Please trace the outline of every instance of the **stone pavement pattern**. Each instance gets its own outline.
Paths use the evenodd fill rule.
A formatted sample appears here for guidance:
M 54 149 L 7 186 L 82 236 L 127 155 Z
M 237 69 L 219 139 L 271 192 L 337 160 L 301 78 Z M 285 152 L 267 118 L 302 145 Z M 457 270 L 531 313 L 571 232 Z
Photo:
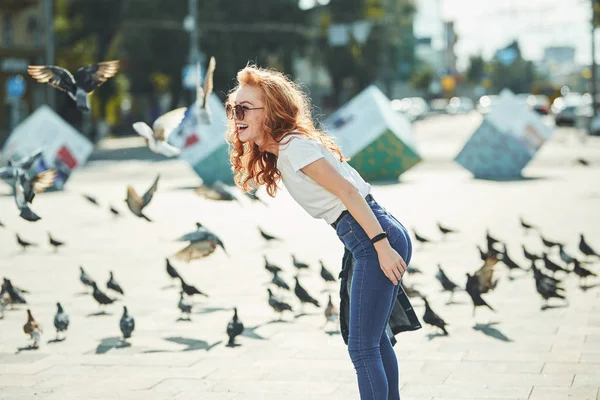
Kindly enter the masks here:
M 307 307 L 305 316 L 284 315 L 285 322 L 277 322 L 267 302 L 266 288 L 270 277 L 263 267 L 263 254 L 284 269 L 283 277 L 291 284 L 294 274 L 290 253 L 311 264 L 311 270 L 300 275 L 301 283 L 324 304 L 328 298 L 317 266 L 320 259 L 335 273 L 339 271 L 342 248 L 330 226 L 310 218 L 284 192 L 274 199 L 265 197 L 269 207 L 242 200 L 242 205 L 217 203 L 200 198 L 191 191 L 199 182 L 183 161 L 94 161 L 73 176 L 65 192 L 45 193 L 35 200 L 33 209 L 44 218 L 34 225 L 18 219 L 8 185 L 0 185 L 0 238 L 0 271 L 17 285 L 29 289 L 28 306 L 45 328 L 41 349 L 18 351 L 29 343 L 21 328 L 26 321 L 25 307 L 8 310 L 0 324 L 0 399 L 358 399 L 355 375 L 336 325 L 323 328 L 322 309 Z M 582 292 L 573 276 L 566 279 L 568 303 L 550 302 L 557 307 L 543 311 L 531 274 L 522 272 L 509 281 L 505 266 L 498 264 L 499 287 L 485 297 L 499 312 L 479 309 L 474 318 L 467 293 L 457 293 L 451 306 L 434 277 L 439 262 L 451 278 L 464 286 L 465 274 L 481 266 L 475 244 L 483 245 L 485 228 L 508 243 L 511 256 L 526 267 L 520 246 L 523 242 L 532 251 L 539 252 L 543 249 L 537 234 L 524 235 L 518 223 L 519 215 L 541 227 L 546 237 L 567 243 L 566 251 L 579 257 L 577 242 L 580 231 L 600 250 L 600 140 L 591 138 L 584 148 L 572 139 L 572 132 L 560 131 L 525 171 L 531 179 L 508 182 L 478 181 L 449 161 L 478 122 L 477 117 L 435 118 L 418 124 L 418 140 L 426 161 L 403 176 L 399 185 L 373 185 L 373 196 L 409 227 L 436 241 L 428 245 L 415 244 L 412 263 L 425 273 L 404 278 L 428 296 L 433 309 L 449 323 L 449 337 L 440 336 L 432 328 L 399 335 L 395 349 L 400 363 L 402 400 L 497 399 L 600 399 L 600 286 Z M 211 257 L 188 264 L 174 263 L 184 279 L 210 294 L 210 298 L 196 300 L 191 322 L 179 321 L 178 292 L 165 273 L 164 259 L 181 247 L 173 239 L 192 229 L 198 220 L 222 237 L 231 257 L 218 250 Z M 100 308 L 79 282 L 79 264 L 104 288 L 111 269 L 127 294 L 107 309 L 108 315 L 95 315 Z M 146 211 L 153 224 L 128 214 L 123 201 L 127 183 L 144 192 L 158 172 L 161 176 L 158 192 Z M 236 348 L 226 348 L 225 328 L 236 305 L 247 330 Z M 54 337 L 52 322 L 58 300 L 72 317 L 66 341 L 48 344 Z M 130 346 L 120 346 L 118 326 L 124 304 L 137 323 Z M 443 242 L 435 225 L 437 220 L 462 232 Z M 69 244 L 55 255 L 47 244 L 47 230 Z M 256 226 L 283 238 L 282 243 L 266 245 L 259 235 Z M 41 244 L 37 247 L 21 253 L 13 233 Z M 109 202 L 124 212 L 123 218 L 113 219 L 107 210 Z M 86 202 L 79 193 L 97 195 L 101 209 Z M 575 165 L 572 160 L 581 154 L 593 163 L 587 168 Z M 412 300 L 420 317 L 424 309 L 421 300 Z M 283 294 L 297 309 L 299 304 L 292 294 Z M 600 274 L 600 262 L 590 267 Z M 333 293 L 337 303 L 337 284 Z

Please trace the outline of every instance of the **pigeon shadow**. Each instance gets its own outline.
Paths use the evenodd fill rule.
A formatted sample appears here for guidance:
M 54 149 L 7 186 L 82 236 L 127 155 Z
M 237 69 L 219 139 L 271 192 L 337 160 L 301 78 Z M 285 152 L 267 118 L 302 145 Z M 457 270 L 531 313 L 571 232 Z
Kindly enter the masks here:
M 442 332 L 431 332 L 426 335 L 428 339 L 429 340 L 431 341 L 432 340 L 439 337 L 444 337 L 448 336 L 448 335 Z
M 245 326 L 243 331 L 241 335 L 242 336 L 253 339 L 262 340 L 266 340 L 268 339 L 264 337 L 257 333 L 256 332 L 257 329 L 265 325 L 266 324 L 259 324 L 259 325 L 248 327 L 250 326 Z
M 306 312 L 300 312 L 302 313 L 295 314 L 294 317 L 296 319 L 298 319 L 305 316 L 312 316 L 320 314 L 321 313 L 315 312 L 310 313 Z
M 117 348 L 124 348 L 131 347 L 131 343 L 123 341 L 121 337 L 111 337 L 107 338 L 103 338 L 96 348 L 95 354 L 106 354 L 109 350 Z
M 189 351 L 204 350 L 209 351 L 223 341 L 220 341 L 210 344 L 206 341 L 178 336 L 179 337 L 167 337 L 163 339 L 165 340 L 174 343 L 186 346 L 183 350 L 179 350 L 184 352 Z
M 232 348 L 239 347 L 242 345 L 238 343 L 233 343 L 231 344 L 229 343 L 224 346 L 226 347 Z
M 550 309 L 568 308 L 568 303 L 564 303 L 566 304 L 556 305 L 550 305 L 546 304 L 541 306 L 539 310 L 544 311 Z
M 110 313 L 109 313 L 103 310 L 102 311 L 94 312 L 96 313 L 91 313 L 87 314 L 87 317 L 102 316 L 110 316 L 114 314 Z
M 472 328 L 475 330 L 480 331 L 486 335 L 505 342 L 510 342 L 514 341 L 505 335 L 499 330 L 493 327 L 498 322 L 491 322 L 486 324 L 477 324 Z
M 192 322 L 192 321 L 190 317 L 184 318 L 185 317 L 180 317 L 176 319 L 176 322 Z
M 504 182 L 524 182 L 540 180 L 554 179 L 549 177 L 543 176 L 524 176 L 520 175 L 520 176 L 493 177 L 479 176 L 474 176 L 472 181 L 485 181 L 501 183 Z
M 53 338 L 55 339 L 51 339 L 46 343 L 50 344 L 54 343 L 58 343 L 62 342 L 66 340 L 66 338 Z
M 193 313 L 196 314 L 206 314 L 221 311 L 226 311 L 231 310 L 230 308 L 216 307 L 204 307 L 197 310 Z
M 92 294 L 92 292 L 77 292 L 79 293 L 75 293 L 74 296 L 79 297 L 88 296 Z
M 271 320 L 264 323 L 262 325 L 276 324 L 279 323 L 292 323 L 292 321 L 290 321 L 282 319 L 273 319 L 275 320 Z
M 586 291 L 600 286 L 600 283 L 594 283 L 596 284 L 586 285 L 580 285 L 579 288 L 583 291 L 585 292 Z
M 166 290 L 178 287 L 177 285 L 173 284 L 172 285 L 168 285 L 161 287 L 161 290 Z
M 326 334 L 330 336 L 334 336 L 342 334 L 341 333 L 339 329 L 335 330 L 329 330 L 325 331 Z
M 39 346 L 27 345 L 29 346 L 21 347 L 17 348 L 16 354 L 18 354 L 23 351 L 29 351 L 38 350 L 39 348 Z

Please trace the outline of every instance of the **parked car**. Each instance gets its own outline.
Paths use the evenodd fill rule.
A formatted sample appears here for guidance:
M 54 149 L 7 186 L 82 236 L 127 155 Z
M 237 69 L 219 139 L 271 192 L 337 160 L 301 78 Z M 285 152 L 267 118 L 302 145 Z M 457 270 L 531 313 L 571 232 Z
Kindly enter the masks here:
M 444 98 L 437 98 L 439 99 L 435 99 L 431 100 L 430 105 L 430 112 L 436 114 L 444 114 L 447 112 L 446 110 L 449 103 L 449 100 Z
M 558 97 L 552 104 L 551 109 L 555 117 L 555 124 L 558 126 L 574 126 L 576 121 L 576 117 L 578 113 L 578 108 L 586 105 L 585 97 L 578 93 L 571 93 L 566 96 Z
M 392 108 L 396 111 L 402 113 L 407 116 L 410 121 L 421 119 L 429 112 L 429 106 L 425 100 L 419 97 L 407 97 L 409 98 L 397 99 L 393 100 L 391 104 Z
M 446 109 L 448 114 L 457 114 L 468 113 L 474 109 L 474 105 L 473 101 L 469 98 L 465 97 L 453 97 L 450 101 Z
M 480 98 L 477 106 L 477 110 L 482 114 L 487 114 L 498 102 L 499 97 L 496 95 L 485 95 L 481 97 Z

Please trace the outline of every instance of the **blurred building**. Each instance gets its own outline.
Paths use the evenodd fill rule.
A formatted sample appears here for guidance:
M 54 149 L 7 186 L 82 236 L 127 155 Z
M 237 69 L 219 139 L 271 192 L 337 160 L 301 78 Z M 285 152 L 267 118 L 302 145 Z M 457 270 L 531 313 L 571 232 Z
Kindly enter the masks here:
M 426 64 L 437 74 L 441 74 L 444 67 L 444 51 L 445 47 L 444 24 L 441 14 L 440 5 L 440 0 L 415 0 L 416 10 L 413 29 L 416 40 L 415 52 L 419 61 Z
M 28 115 L 43 99 L 43 89 L 30 78 L 26 72 L 28 64 L 35 64 L 43 62 L 44 48 L 43 22 L 44 18 L 44 0 L 0 0 L 0 144 L 2 144 L 8 135 L 9 131 L 12 106 L 6 92 L 6 81 L 18 74 L 25 78 L 26 90 L 19 104 L 21 120 Z
M 561 86 L 567 84 L 571 76 L 578 71 L 581 67 L 575 63 L 575 58 L 576 50 L 574 46 L 552 46 L 544 49 L 544 57 L 543 61 L 544 67 L 544 71 L 547 75 L 550 82 L 554 85 Z

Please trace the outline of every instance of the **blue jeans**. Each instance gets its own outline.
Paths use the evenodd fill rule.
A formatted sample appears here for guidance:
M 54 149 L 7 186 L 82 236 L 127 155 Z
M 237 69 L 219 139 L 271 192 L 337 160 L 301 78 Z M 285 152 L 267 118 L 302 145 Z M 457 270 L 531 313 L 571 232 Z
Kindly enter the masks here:
M 399 377 L 397 360 L 386 331 L 386 327 L 395 301 L 398 294 L 399 286 L 394 286 L 380 268 L 377 252 L 364 231 L 351 214 L 346 214 L 337 223 L 336 232 L 344 245 L 352 254 L 354 261 L 354 270 L 351 284 L 348 347 L 349 353 L 357 373 L 360 395 L 362 400 L 399 400 Z M 412 255 L 412 245 L 408 233 L 402 224 L 375 201 L 369 201 L 368 203 L 388 237 L 390 243 L 408 265 Z

